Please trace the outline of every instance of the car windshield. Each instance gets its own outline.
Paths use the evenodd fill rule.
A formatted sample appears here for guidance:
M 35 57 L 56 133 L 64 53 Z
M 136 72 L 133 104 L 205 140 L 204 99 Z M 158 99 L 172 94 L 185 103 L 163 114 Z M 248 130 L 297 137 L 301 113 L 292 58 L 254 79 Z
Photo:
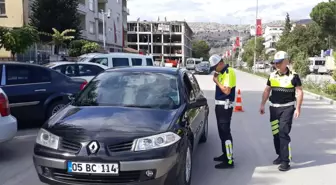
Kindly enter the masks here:
M 208 67 L 209 65 L 209 63 L 207 62 L 201 62 L 199 65 L 203 67 Z
M 194 64 L 194 60 L 190 59 L 191 60 L 187 60 L 186 63 L 189 64 Z
M 73 106 L 115 106 L 134 107 L 147 108 L 170 109 L 175 109 L 179 107 L 180 103 L 180 97 L 178 87 L 178 81 L 176 76 L 161 73 L 139 72 L 120 72 L 115 71 L 111 72 L 106 72 L 99 75 L 89 83 L 85 89 L 79 94 L 73 102 Z

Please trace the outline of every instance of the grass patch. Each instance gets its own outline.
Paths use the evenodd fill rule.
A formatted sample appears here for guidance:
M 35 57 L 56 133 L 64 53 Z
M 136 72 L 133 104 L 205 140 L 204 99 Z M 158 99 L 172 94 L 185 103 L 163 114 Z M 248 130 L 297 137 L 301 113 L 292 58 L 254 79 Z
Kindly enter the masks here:
M 306 91 L 320 95 L 331 99 L 336 100 L 336 84 L 325 83 L 321 84 L 317 84 L 310 81 L 305 81 L 307 82 L 303 82 L 303 87 Z M 242 68 L 238 68 L 238 70 L 256 75 L 264 78 L 268 78 L 269 74 L 265 73 L 259 72 L 254 73 L 253 70 L 249 69 Z

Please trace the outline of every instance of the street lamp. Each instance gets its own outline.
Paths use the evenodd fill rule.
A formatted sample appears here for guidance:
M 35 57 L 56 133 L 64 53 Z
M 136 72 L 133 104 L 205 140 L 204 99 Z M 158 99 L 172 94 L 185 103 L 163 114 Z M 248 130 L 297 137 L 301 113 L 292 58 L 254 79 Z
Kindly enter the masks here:
M 255 38 L 254 53 L 254 69 L 253 71 L 255 74 L 256 70 L 256 57 L 257 41 L 257 27 L 258 11 L 258 0 L 256 0 L 256 12 L 255 27 Z
M 105 25 L 105 16 L 106 14 L 107 18 L 110 18 L 110 15 L 111 13 L 109 9 L 108 12 L 105 12 L 102 8 L 101 10 L 103 25 L 103 46 L 105 51 L 106 49 L 106 40 Z

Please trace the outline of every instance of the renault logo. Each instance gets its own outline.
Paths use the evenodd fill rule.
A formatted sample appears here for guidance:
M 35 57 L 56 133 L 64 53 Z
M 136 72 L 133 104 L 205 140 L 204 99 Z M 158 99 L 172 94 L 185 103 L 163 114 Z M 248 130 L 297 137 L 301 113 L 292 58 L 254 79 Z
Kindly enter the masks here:
M 87 146 L 87 147 L 89 155 L 92 154 L 96 154 L 98 151 L 100 147 L 98 142 L 97 141 L 94 141 L 90 142 Z

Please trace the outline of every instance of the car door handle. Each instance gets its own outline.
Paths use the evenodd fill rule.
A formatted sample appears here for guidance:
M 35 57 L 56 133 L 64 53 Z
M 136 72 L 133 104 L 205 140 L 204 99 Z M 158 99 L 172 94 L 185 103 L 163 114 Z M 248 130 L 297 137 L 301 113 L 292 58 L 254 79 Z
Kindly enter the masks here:
M 35 92 L 45 92 L 47 90 L 45 89 L 39 89 L 35 90 Z

